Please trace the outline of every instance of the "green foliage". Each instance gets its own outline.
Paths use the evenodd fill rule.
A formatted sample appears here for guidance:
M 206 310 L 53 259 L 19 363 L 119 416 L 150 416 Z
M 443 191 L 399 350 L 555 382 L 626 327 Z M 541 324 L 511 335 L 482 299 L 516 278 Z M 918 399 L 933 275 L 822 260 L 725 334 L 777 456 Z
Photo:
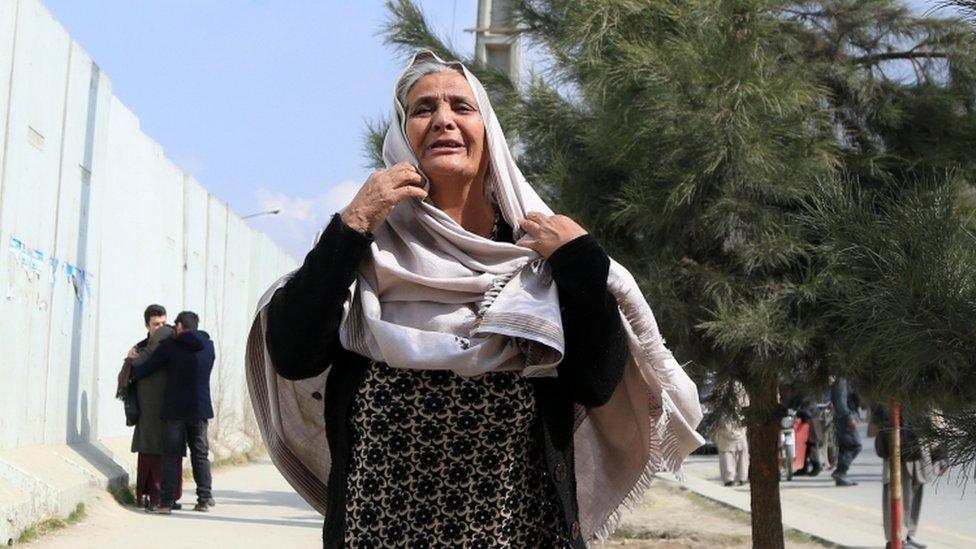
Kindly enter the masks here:
M 63 529 L 78 523 L 86 517 L 86 511 L 84 503 L 78 503 L 75 508 L 65 519 L 55 518 L 45 520 L 30 526 L 22 531 L 17 539 L 17 544 L 25 544 L 35 540 L 40 537 L 57 530 Z
M 976 407 L 953 413 L 935 413 L 935 420 L 928 426 L 928 430 L 921 433 L 925 440 L 938 446 L 940 457 L 944 457 L 948 462 L 950 466 L 959 467 L 964 471 L 968 470 L 971 476 L 976 477 L 976 446 L 973 442 L 976 438 Z M 959 473 L 960 478 L 966 473 Z
M 610 254 L 630 269 L 648 297 L 670 346 L 698 379 L 709 378 L 720 412 L 735 412 L 732 380 L 742 381 L 752 398 L 750 413 L 769 419 L 776 413 L 776 398 L 768 388 L 787 382 L 821 392 L 830 372 L 850 376 L 860 390 L 880 399 L 895 396 L 920 409 L 963 410 L 976 397 L 976 363 L 966 352 L 976 347 L 976 248 L 973 244 L 976 156 L 976 36 L 963 20 L 916 14 L 897 0 L 822 0 L 798 2 L 767 0 L 520 0 L 515 3 L 525 42 L 544 58 L 546 68 L 517 88 L 503 76 L 468 61 L 490 92 L 504 128 L 520 137 L 522 171 L 554 208 L 573 217 L 595 234 Z M 457 58 L 429 29 L 409 0 L 393 2 L 385 37 L 404 53 L 426 46 L 449 58 Z
M 876 196 L 853 190 L 850 181 L 835 180 L 824 183 L 818 196 L 810 203 L 811 238 L 822 238 L 818 253 L 831 277 L 823 281 L 819 291 L 832 340 L 836 367 L 859 379 L 862 390 L 878 402 L 893 396 L 914 410 L 971 405 L 976 398 L 976 308 L 976 239 L 957 210 L 959 188 L 941 181 L 928 185 L 919 182 L 917 192 Z
M 793 22 L 781 17 L 775 2 L 747 1 L 670 3 L 593 1 L 575 10 L 563 2 L 524 1 L 520 8 L 532 39 L 554 58 L 548 79 L 536 78 L 525 92 L 519 129 L 526 151 L 522 159 L 528 177 L 558 197 L 558 205 L 594 231 L 613 255 L 635 272 L 677 356 L 691 358 L 714 375 L 722 393 L 732 378 L 764 377 L 771 371 L 789 375 L 816 350 L 816 317 L 807 311 L 814 303 L 804 294 L 811 249 L 793 217 L 815 180 L 832 172 L 838 163 L 835 143 L 829 133 L 829 119 L 819 106 L 825 91 L 801 56 Z
M 390 123 L 390 119 L 382 116 L 373 120 L 367 121 L 367 127 L 363 140 L 366 152 L 367 160 L 366 164 L 369 168 L 376 169 L 382 168 L 384 164 L 382 151 L 383 145 L 383 141 Z
M 135 495 L 135 485 L 108 484 L 107 490 L 112 496 L 115 501 L 121 505 L 134 505 L 136 500 Z

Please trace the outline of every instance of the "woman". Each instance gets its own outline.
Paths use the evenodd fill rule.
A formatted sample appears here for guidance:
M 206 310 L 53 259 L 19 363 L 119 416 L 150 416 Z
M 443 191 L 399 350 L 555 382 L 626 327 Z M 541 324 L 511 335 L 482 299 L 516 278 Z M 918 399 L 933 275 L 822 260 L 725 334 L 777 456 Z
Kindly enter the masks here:
M 135 383 L 139 412 L 134 428 L 130 452 L 138 453 L 137 468 L 136 493 L 137 504 L 149 510 L 157 508 L 160 504 L 160 492 L 162 480 L 163 456 L 163 422 L 161 418 L 167 375 L 166 369 L 160 369 L 149 376 Z M 144 346 L 138 348 L 135 358 L 126 358 L 122 373 L 120 373 L 120 391 L 122 380 L 128 385 L 132 368 L 144 364 L 158 347 L 162 341 L 171 337 L 174 331 L 172 326 L 164 324 L 152 329 L 147 319 L 147 327 L 151 330 Z M 177 478 L 174 501 L 178 501 L 182 495 L 182 478 Z
M 343 212 L 333 218 L 300 269 L 275 284 L 263 298 L 248 342 L 248 378 L 256 413 L 274 461 L 300 493 L 325 515 L 325 546 L 584 547 L 586 540 L 612 534 L 622 504 L 633 504 L 657 470 L 674 469 L 701 440 L 693 429 L 700 419 L 696 389 L 664 346 L 649 310 L 630 274 L 609 260 L 594 238 L 571 219 L 553 215 L 518 172 L 482 85 L 462 66 L 420 51 L 396 85 L 395 118 L 384 143 L 385 169 L 374 173 Z

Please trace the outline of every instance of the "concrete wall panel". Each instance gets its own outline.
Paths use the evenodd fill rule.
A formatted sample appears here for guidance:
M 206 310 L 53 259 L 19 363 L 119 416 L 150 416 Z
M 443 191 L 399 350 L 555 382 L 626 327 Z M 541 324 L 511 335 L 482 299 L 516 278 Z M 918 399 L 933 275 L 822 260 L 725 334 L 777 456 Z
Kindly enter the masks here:
M 3 184 L 2 167 L 4 163 L 6 136 L 8 128 L 7 123 L 9 100 L 9 91 L 12 74 L 15 33 L 18 7 L 18 0 L 1 0 L 0 5 L 0 195 L 2 195 Z
M 225 305 L 222 317 L 222 341 L 218 342 L 222 358 L 220 365 L 223 371 L 219 372 L 218 380 L 222 385 L 220 393 L 226 402 L 224 406 L 234 410 L 238 410 L 241 402 L 241 384 L 236 381 L 243 379 L 244 347 L 235 342 L 246 341 L 251 315 L 247 307 L 250 291 L 248 279 L 250 273 L 251 233 L 243 220 L 232 214 L 228 219 L 227 242 L 227 256 L 225 260 L 224 293 L 223 301 Z
M 0 287 L 5 288 L 7 303 L 20 305 L 0 317 L 0 333 L 19 343 L 4 353 L 3 359 L 11 369 L 8 385 L 0 390 L 1 409 L 0 444 L 21 445 L 41 443 L 43 438 L 47 377 L 46 360 L 50 315 L 51 285 L 42 282 L 54 242 L 54 231 L 70 40 L 52 26 L 50 16 L 39 4 L 25 2 L 20 5 L 13 55 L 7 142 L 3 173 L 4 184 L 0 207 L 0 240 L 11 253 L 5 254 L 0 267 Z
M 72 442 L 86 438 L 91 429 L 91 404 L 95 387 L 94 358 L 95 332 L 94 297 L 101 247 L 93 205 L 98 202 L 92 177 L 96 153 L 103 153 L 104 149 L 96 150 L 95 143 L 104 135 L 111 96 L 101 72 L 78 45 L 73 44 L 71 50 L 57 199 L 54 243 L 43 282 L 51 285 L 52 292 L 46 363 L 48 376 L 45 443 Z
M 185 308 L 203 314 L 205 307 L 207 262 L 207 234 L 209 194 L 192 176 L 187 176 L 184 181 L 184 263 L 183 304 Z
M 171 319 L 182 309 L 196 310 L 218 344 L 219 379 L 228 417 L 238 414 L 243 400 L 243 354 L 246 335 L 256 298 L 272 280 L 295 264 L 265 236 L 254 231 L 165 156 L 161 146 L 143 133 L 137 117 L 113 96 L 110 81 L 37 0 L 0 0 L 0 155 L 0 244 L 7 249 L 0 257 L 0 333 L 4 334 L 0 359 L 0 449 L 92 440 L 129 435 L 119 402 L 115 399 L 116 377 L 127 349 L 145 335 L 141 313 L 148 303 L 160 303 L 169 309 Z
M 226 205 L 213 196 L 208 196 L 207 212 L 206 265 L 204 310 L 199 312 L 202 324 L 209 327 L 212 337 L 222 339 L 223 331 L 223 319 L 226 315 L 224 297 L 225 261 L 227 253 L 227 229 L 230 212 Z

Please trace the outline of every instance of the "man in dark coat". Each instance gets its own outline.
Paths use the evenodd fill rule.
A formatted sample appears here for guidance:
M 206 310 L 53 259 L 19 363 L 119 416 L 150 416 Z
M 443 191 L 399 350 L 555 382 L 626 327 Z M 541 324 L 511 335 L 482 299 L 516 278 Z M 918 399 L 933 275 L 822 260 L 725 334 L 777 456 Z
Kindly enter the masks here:
M 860 398 L 856 391 L 850 388 L 846 379 L 842 378 L 837 378 L 831 387 L 831 398 L 834 409 L 834 425 L 838 446 L 838 461 L 832 476 L 837 486 L 854 486 L 858 484 L 846 476 L 852 462 L 860 452 L 862 447 L 857 427 L 857 419 L 860 406 Z
M 135 384 L 139 409 L 139 415 L 134 427 L 131 450 L 138 453 L 137 490 L 140 505 L 149 508 L 158 507 L 160 503 L 163 463 L 163 441 L 164 425 L 161 418 L 167 375 L 166 369 L 159 369 Z M 131 368 L 145 363 L 162 342 L 170 338 L 174 332 L 174 328 L 166 324 L 157 328 L 148 339 L 148 344 L 141 348 L 136 359 L 129 361 Z M 178 501 L 182 495 L 182 475 L 176 484 L 174 501 Z M 174 504 L 174 508 L 179 508 L 179 504 Z M 182 458 L 179 465 L 182 469 Z
M 207 333 L 198 330 L 199 316 L 190 311 L 183 311 L 176 318 L 173 338 L 162 341 L 157 349 L 144 364 L 133 368 L 132 378 L 135 382 L 164 367 L 168 370 L 161 417 L 164 423 L 163 436 L 163 475 L 158 513 L 169 514 L 173 508 L 175 487 L 180 474 L 180 460 L 184 449 L 189 446 L 198 502 L 193 510 L 206 512 L 214 503 L 211 490 L 211 475 L 207 434 L 208 420 L 214 417 L 211 400 L 209 380 L 215 358 L 214 346 Z
M 136 491 L 138 505 L 147 508 L 159 506 L 162 475 L 163 422 L 160 418 L 167 371 L 161 369 L 134 385 L 138 406 L 138 417 L 133 421 L 127 417 L 127 423 L 135 426 L 131 447 L 131 452 L 138 453 Z M 166 324 L 166 310 L 162 305 L 150 304 L 144 311 L 144 322 L 148 336 L 130 349 L 119 374 L 117 395 L 119 399 L 132 398 L 128 393 L 132 367 L 143 364 L 157 347 L 159 343 L 172 335 L 173 329 Z M 176 489 L 177 501 L 182 492 L 182 483 L 178 481 Z

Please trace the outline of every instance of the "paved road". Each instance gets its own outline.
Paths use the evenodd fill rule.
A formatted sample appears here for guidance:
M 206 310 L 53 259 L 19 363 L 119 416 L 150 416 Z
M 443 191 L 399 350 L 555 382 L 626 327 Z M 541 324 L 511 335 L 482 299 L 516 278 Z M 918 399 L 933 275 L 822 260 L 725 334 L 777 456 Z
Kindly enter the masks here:
M 795 508 L 809 508 L 811 515 L 820 515 L 829 521 L 831 516 L 839 516 L 862 524 L 855 539 L 860 540 L 876 536 L 879 544 L 883 544 L 881 505 L 881 480 L 882 460 L 874 453 L 873 438 L 867 438 L 862 424 L 861 430 L 863 449 L 851 468 L 850 477 L 859 483 L 857 487 L 837 488 L 827 471 L 816 477 L 795 477 L 793 481 L 781 484 L 784 507 L 788 504 Z M 927 541 L 932 549 L 940 547 L 976 548 L 976 484 L 965 485 L 965 479 L 951 473 L 936 483 L 925 487 L 918 539 Z M 688 473 L 717 483 L 719 478 L 716 456 L 692 456 L 687 465 Z M 850 545 L 865 545 L 855 541 Z M 736 490 L 746 492 L 745 486 Z
M 181 511 L 169 516 L 150 515 L 140 510 L 118 506 L 104 491 L 88 508 L 88 517 L 78 525 L 42 538 L 29 546 L 48 549 L 75 548 L 133 549 L 140 548 L 190 549 L 253 548 L 281 547 L 286 548 L 308 548 L 321 547 L 322 517 L 305 503 L 284 480 L 268 460 L 256 464 L 217 471 L 214 480 L 214 495 L 218 505 L 208 513 Z M 192 508 L 193 485 L 189 482 L 185 487 L 184 504 L 191 502 L 186 508 Z

